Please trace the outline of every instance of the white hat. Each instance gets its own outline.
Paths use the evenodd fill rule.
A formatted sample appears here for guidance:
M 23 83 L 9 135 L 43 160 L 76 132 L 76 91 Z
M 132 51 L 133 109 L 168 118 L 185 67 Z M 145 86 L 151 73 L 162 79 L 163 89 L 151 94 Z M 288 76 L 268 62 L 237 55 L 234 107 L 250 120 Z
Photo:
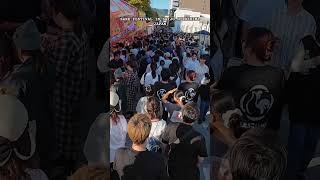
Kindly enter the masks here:
M 5 165 L 10 159 L 13 153 L 14 153 L 16 157 L 22 160 L 28 160 L 34 155 L 36 147 L 36 125 L 35 121 L 29 121 L 28 113 L 25 107 L 15 96 L 5 95 L 0 95 L 0 136 L 2 139 L 2 143 L 0 143 L 0 146 L 4 146 L 5 151 L 0 153 L 0 167 Z M 31 144 L 27 143 L 14 143 L 20 141 L 26 141 L 29 140 Z M 29 135 L 29 139 L 21 138 L 22 137 L 28 137 L 23 135 Z M 22 150 L 22 152 L 20 148 L 24 149 L 26 148 L 30 149 L 28 151 Z
M 28 113 L 25 107 L 16 97 L 7 95 L 0 95 L 0 136 L 5 138 L 11 141 L 17 141 L 23 133 L 25 130 L 28 124 Z
M 167 52 L 163 55 L 166 57 L 171 57 L 171 54 L 168 52 Z
M 119 97 L 116 93 L 112 92 L 110 92 L 110 106 L 113 106 L 114 107 L 118 105 L 119 101 Z

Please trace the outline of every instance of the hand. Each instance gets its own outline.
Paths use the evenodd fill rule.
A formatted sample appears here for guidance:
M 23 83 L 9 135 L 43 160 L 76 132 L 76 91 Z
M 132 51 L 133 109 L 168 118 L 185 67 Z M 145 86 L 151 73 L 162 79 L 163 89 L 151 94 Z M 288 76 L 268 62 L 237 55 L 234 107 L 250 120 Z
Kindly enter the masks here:
M 177 88 L 173 89 L 169 91 L 168 90 L 168 94 L 171 94 L 177 91 Z

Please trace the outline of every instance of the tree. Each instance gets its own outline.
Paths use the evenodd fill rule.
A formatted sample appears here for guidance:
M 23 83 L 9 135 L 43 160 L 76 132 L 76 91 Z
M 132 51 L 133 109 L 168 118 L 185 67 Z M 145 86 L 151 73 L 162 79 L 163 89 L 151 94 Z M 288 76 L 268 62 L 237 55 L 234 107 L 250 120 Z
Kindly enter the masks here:
M 155 18 L 160 16 L 155 12 L 152 9 L 150 5 L 150 0 L 126 0 L 129 4 L 137 8 L 137 9 L 145 12 L 147 17 Z

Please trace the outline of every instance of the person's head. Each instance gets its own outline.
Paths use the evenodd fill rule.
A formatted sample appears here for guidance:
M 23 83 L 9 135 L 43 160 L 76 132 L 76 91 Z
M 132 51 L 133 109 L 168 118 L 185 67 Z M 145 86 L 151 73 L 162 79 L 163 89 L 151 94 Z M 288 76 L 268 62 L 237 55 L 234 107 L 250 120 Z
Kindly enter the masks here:
M 53 19 L 58 26 L 62 28 L 65 28 L 66 24 L 73 24 L 73 26 L 74 26 L 80 15 L 80 1 L 78 0 L 52 0 L 53 14 Z
M 35 67 L 34 67 L 37 72 L 41 72 L 46 71 L 47 67 L 47 61 L 45 57 L 43 55 L 40 50 L 40 32 L 39 32 L 35 22 L 32 20 L 30 20 L 25 23 L 19 27 L 17 29 L 13 36 L 13 40 L 16 48 L 17 50 L 17 56 L 22 63 L 26 61 L 31 58 L 33 60 Z
M 115 93 L 111 91 L 110 94 L 110 121 L 111 119 L 112 123 L 117 124 L 119 120 L 119 115 L 121 111 L 120 100 L 119 96 Z
M 148 85 L 144 87 L 145 92 L 146 96 L 153 96 L 154 95 L 154 91 L 153 88 L 155 88 L 151 85 Z
M 179 90 L 177 90 L 174 94 L 174 101 L 177 103 L 181 102 L 183 105 L 187 104 L 188 101 L 187 100 L 183 91 Z
M 255 128 L 250 130 L 245 133 L 238 139 L 230 150 L 228 154 L 228 159 L 230 166 L 230 171 L 232 175 L 233 180 L 274 180 L 279 180 L 283 174 L 286 168 L 287 160 L 287 156 L 285 148 L 281 144 L 278 140 L 276 133 L 268 130 L 264 129 Z
M 137 62 L 135 61 L 129 60 L 127 63 L 127 67 L 128 69 L 133 71 L 136 70 L 137 66 Z
M 240 122 L 242 121 L 242 116 L 241 111 L 237 108 L 234 100 L 231 94 L 225 91 L 216 91 L 211 93 L 212 95 L 210 106 L 210 115 L 211 113 L 213 119 L 211 120 L 214 122 L 218 121 L 222 121 L 226 127 L 230 128 L 232 129 L 235 136 L 236 137 L 240 137 L 242 130 L 240 126 Z
M 193 60 L 197 60 L 197 56 L 198 58 L 197 53 L 192 53 L 192 58 Z
M 179 64 L 179 58 L 178 57 L 174 57 L 172 60 L 172 64 L 175 64 L 179 66 L 180 62 Z
M 200 113 L 196 103 L 190 102 L 192 103 L 188 103 L 183 107 L 182 112 L 182 118 L 183 122 L 188 124 L 192 124 L 198 121 L 199 119 Z
M 147 115 L 151 120 L 160 119 L 162 117 L 162 113 L 161 109 L 160 102 L 156 97 L 152 96 L 148 98 L 146 106 Z
M 187 58 L 191 58 L 192 57 L 191 53 L 188 52 L 186 55 Z
M 139 114 L 136 114 L 132 117 L 131 118 L 128 123 L 128 135 L 132 142 L 137 145 L 143 145 L 145 144 L 147 139 L 149 136 L 151 129 L 152 124 L 150 119 L 147 115 L 138 113 Z
M 127 54 L 127 50 L 122 50 L 121 53 L 121 55 L 126 56 Z
M 274 36 L 271 31 L 265 28 L 252 28 L 248 30 L 247 38 L 246 39 L 243 43 L 244 59 L 247 61 L 255 61 L 255 60 L 263 63 L 271 60 L 271 58 L 276 40 Z
M 110 180 L 110 172 L 109 168 L 103 166 L 97 165 L 93 166 L 85 166 L 77 170 L 73 175 L 68 178 L 68 180 Z
M 120 51 L 116 51 L 112 54 L 114 55 L 114 60 L 120 60 Z
M 35 136 L 36 125 L 34 121 L 29 121 L 28 117 L 28 113 L 25 107 L 15 96 L 7 95 L 0 95 L 0 150 L 0 179 L 24 179 L 26 176 L 24 169 L 26 165 L 26 161 L 30 160 L 33 156 L 35 152 L 36 145 Z
M 161 75 L 162 81 L 166 82 L 170 80 L 171 73 L 170 70 L 165 68 L 165 70 L 164 68 L 161 72 Z
M 195 81 L 196 79 L 196 72 L 192 70 L 188 70 L 187 73 L 187 80 L 190 81 Z
M 208 58 L 208 56 L 206 55 L 201 55 L 200 58 L 200 62 L 201 64 L 205 64 Z

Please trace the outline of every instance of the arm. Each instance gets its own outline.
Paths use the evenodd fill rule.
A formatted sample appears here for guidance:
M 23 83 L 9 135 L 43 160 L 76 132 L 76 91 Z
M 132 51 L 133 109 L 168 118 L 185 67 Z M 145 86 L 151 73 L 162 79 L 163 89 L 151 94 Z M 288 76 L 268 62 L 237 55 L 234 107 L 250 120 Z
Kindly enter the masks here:
M 163 103 L 168 103 L 168 100 L 167 100 L 170 95 L 174 93 L 177 89 L 177 88 L 174 89 L 169 91 L 164 95 L 163 95 L 162 99 L 161 99 Z

